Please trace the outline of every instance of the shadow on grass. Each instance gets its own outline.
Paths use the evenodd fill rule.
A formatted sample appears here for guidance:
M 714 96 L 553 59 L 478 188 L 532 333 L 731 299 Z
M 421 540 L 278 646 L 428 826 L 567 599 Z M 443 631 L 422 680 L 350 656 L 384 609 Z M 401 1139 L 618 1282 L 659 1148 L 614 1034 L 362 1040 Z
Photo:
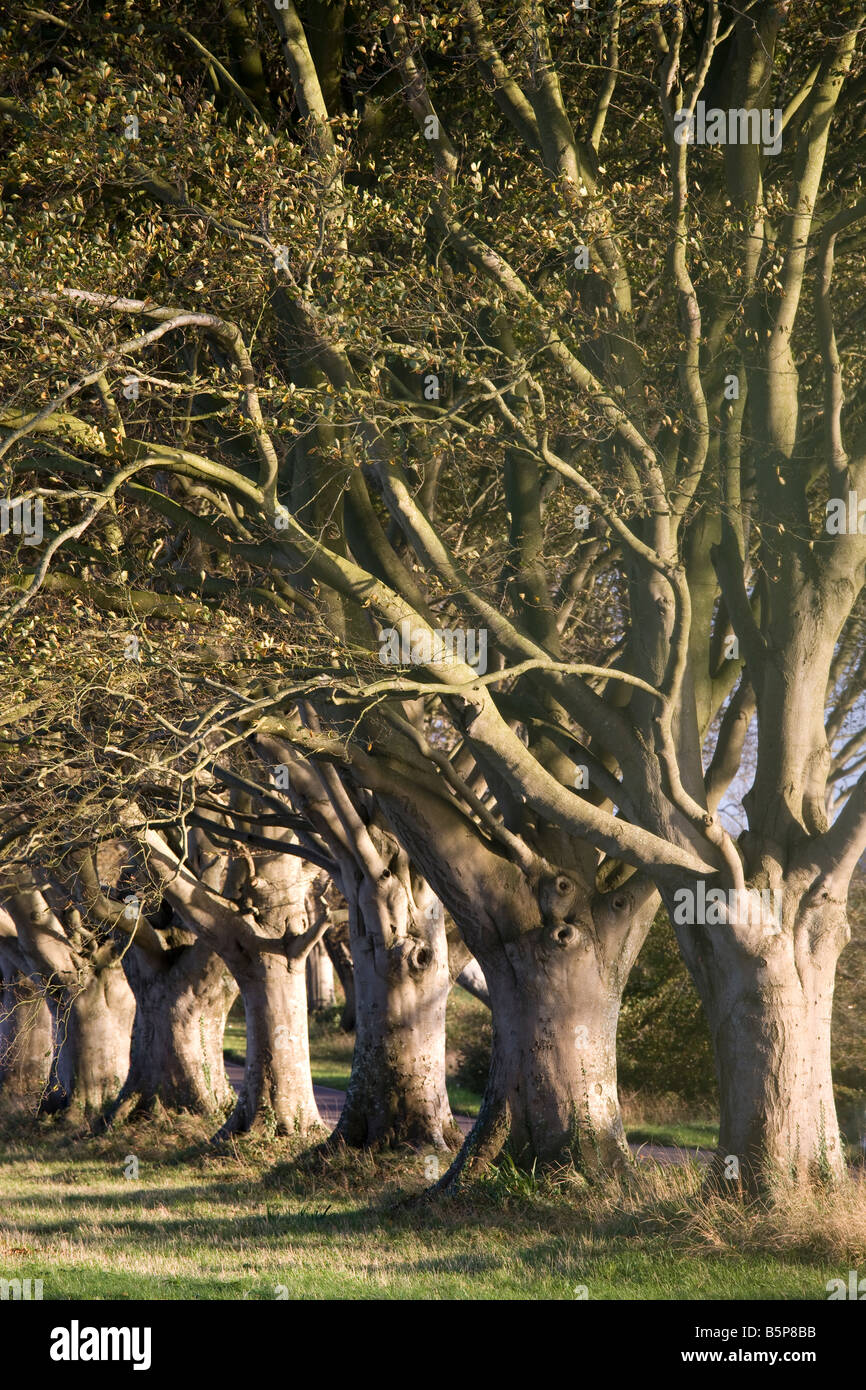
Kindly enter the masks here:
M 584 1267 L 614 1296 L 682 1297 L 801 1296 L 793 1269 L 831 1259 L 848 1270 L 866 1258 L 866 1184 L 853 1183 L 840 1195 L 791 1196 L 774 1207 L 705 1199 L 700 1167 L 634 1164 L 618 1179 L 591 1186 L 566 1169 L 537 1176 L 503 1170 L 468 1181 L 458 1192 L 419 1203 L 411 1200 L 427 1190 L 423 1154 L 406 1148 L 375 1153 L 339 1146 L 314 1161 L 301 1141 L 245 1137 L 215 1152 L 203 1122 L 191 1118 L 139 1120 L 120 1132 L 76 1141 L 41 1120 L 10 1131 L 10 1149 L 0 1153 L 0 1209 L 18 1247 L 32 1246 L 58 1277 L 68 1268 L 70 1290 L 88 1287 L 93 1297 L 124 1297 L 124 1275 L 117 1263 L 153 1254 L 163 1270 L 127 1276 L 126 1291 L 154 1281 L 152 1297 L 277 1298 L 254 1272 L 257 1259 L 286 1266 L 282 1279 L 290 1284 L 297 1250 L 297 1286 L 305 1296 L 396 1297 L 407 1279 L 416 1279 L 417 1297 L 463 1297 L 458 1280 L 517 1296 L 521 1268 L 541 1298 L 548 1279 L 587 1283 L 578 1273 Z M 174 1255 L 187 1261 L 198 1248 L 206 1261 L 225 1258 L 225 1276 L 162 1278 Z M 123 1166 L 129 1154 L 138 1156 L 140 1178 L 124 1181 Z M 641 1288 L 642 1269 L 655 1293 L 617 1295 L 616 1287 Z M 780 1271 L 784 1295 L 772 1294 L 772 1268 Z M 240 1262 L 251 1260 L 250 1280 L 236 1277 Z M 428 1292 L 431 1276 L 440 1277 L 447 1292 Z M 742 1267 L 746 1293 L 737 1295 L 735 1273 Z

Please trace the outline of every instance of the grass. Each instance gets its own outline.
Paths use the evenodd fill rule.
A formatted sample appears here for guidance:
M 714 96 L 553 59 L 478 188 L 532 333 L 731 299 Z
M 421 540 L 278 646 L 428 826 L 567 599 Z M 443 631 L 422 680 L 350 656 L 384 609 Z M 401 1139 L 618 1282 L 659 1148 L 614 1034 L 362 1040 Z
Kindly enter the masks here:
M 629 1142 L 637 1144 L 652 1144 L 678 1148 L 690 1151 L 698 1148 L 705 1149 L 714 1149 L 718 1139 L 718 1127 L 713 1124 L 690 1123 L 686 1121 L 677 1124 L 660 1124 L 626 1125 Z
M 340 1090 L 346 1091 L 350 1075 L 355 1034 L 344 1033 L 339 1026 L 340 1006 L 335 1006 L 310 1017 L 310 1036 L 311 1068 L 314 1083 Z
M 718 1118 L 711 1110 L 684 1104 L 680 1098 L 672 1094 L 657 1095 L 625 1091 L 620 1096 L 625 1128 L 630 1142 L 638 1144 L 656 1144 L 692 1151 L 697 1148 L 712 1149 L 718 1142 Z
M 283 1289 L 290 1299 L 574 1299 L 582 1285 L 592 1299 L 826 1299 L 826 1282 L 866 1262 L 866 1184 L 853 1184 L 839 1194 L 807 1199 L 793 1195 L 772 1208 L 749 1208 L 701 1196 L 698 1169 L 637 1165 L 624 1181 L 591 1189 L 567 1172 L 540 1180 L 506 1168 L 455 1198 L 401 1207 L 397 1201 L 423 1190 L 423 1157 L 407 1152 L 376 1157 L 341 1153 L 314 1170 L 295 1163 L 292 1141 L 244 1140 L 219 1151 L 206 1144 L 209 1126 L 190 1118 L 140 1120 L 116 1134 L 76 1139 L 59 1124 L 18 1116 L 0 1125 L 0 1277 L 43 1278 L 46 1299 L 275 1299 Z M 138 1177 L 124 1177 L 130 1154 L 139 1158 Z
M 226 1059 L 240 1064 L 244 1063 L 246 1051 L 246 1028 L 244 1014 L 242 1005 L 237 1000 L 228 1017 L 224 1032 L 224 1055 Z

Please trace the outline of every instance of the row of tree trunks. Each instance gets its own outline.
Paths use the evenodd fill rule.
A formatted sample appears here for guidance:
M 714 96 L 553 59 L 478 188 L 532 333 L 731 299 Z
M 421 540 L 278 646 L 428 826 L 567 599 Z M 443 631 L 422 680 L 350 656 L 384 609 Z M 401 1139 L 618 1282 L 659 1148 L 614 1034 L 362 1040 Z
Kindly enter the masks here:
M 565 922 L 552 935 L 517 938 L 508 949 L 486 951 L 485 968 L 494 1020 L 493 1063 L 481 1126 L 469 1144 L 477 1152 L 482 1131 L 508 1132 L 510 1152 L 521 1162 L 557 1160 L 570 1150 L 585 1168 L 595 1171 L 622 1163 L 624 1143 L 616 1092 L 615 1038 L 620 996 L 616 974 L 601 963 L 589 937 Z M 171 963 L 161 964 L 140 952 L 128 952 L 123 961 L 136 1003 L 130 1050 L 131 998 L 120 974 L 106 971 L 73 999 L 53 1006 L 60 1047 L 54 1090 L 45 1098 L 48 1108 L 79 1107 L 89 1119 L 114 1104 L 114 1113 L 159 1102 L 170 1108 L 208 1114 L 225 1107 L 231 1095 L 221 1056 L 225 1019 L 235 992 L 222 961 L 201 942 L 173 949 Z M 383 946 L 390 897 L 405 890 L 389 876 L 382 885 L 359 881 L 349 909 L 355 984 L 361 1009 L 349 1091 L 335 1138 L 353 1145 L 405 1143 L 445 1150 L 458 1140 L 445 1087 L 445 1009 L 451 980 L 442 905 L 418 880 L 413 889 L 422 906 L 415 914 L 413 933 Z M 305 975 L 279 953 L 261 952 L 236 969 L 248 1024 L 246 1072 L 241 1097 L 221 1133 L 246 1132 L 263 1119 L 283 1133 L 316 1129 L 320 1122 L 310 1080 Z M 5 1027 L 30 1040 L 25 1060 L 39 1086 L 47 1082 L 47 1065 L 37 1063 L 39 1048 L 51 1058 L 50 1019 L 41 1003 L 42 1029 L 25 1028 L 20 998 Z M 31 1014 L 40 1001 L 37 988 L 20 983 L 16 990 L 28 993 Z M 26 1068 L 19 1041 L 17 1070 Z
M 164 875 L 167 894 L 188 925 L 210 922 L 211 935 L 173 933 L 171 948 L 158 954 L 132 949 L 76 989 L 51 996 L 58 1057 L 45 1105 L 111 1118 L 156 1104 L 206 1115 L 226 1109 L 231 1097 L 223 1066 L 221 1041 L 228 1009 L 239 987 L 248 1027 L 245 1074 L 239 1097 L 218 1136 L 265 1128 L 278 1134 L 317 1135 L 321 1128 L 310 1072 L 306 973 L 323 928 L 314 899 L 315 869 L 287 853 L 240 857 L 209 887 L 207 865 L 178 873 L 178 861 L 163 842 L 151 847 L 151 864 Z M 616 1088 L 616 1029 L 622 988 L 652 912 L 629 892 L 591 898 L 575 872 L 528 880 L 495 860 L 476 864 L 479 902 L 496 905 L 495 931 L 464 907 L 463 933 L 483 966 L 468 981 L 480 993 L 487 991 L 493 1016 L 492 1066 L 482 1115 L 454 1172 L 506 1148 L 521 1166 L 570 1160 L 592 1175 L 622 1166 L 627 1156 Z M 380 872 L 343 856 L 340 878 L 346 898 L 357 1013 L 357 1035 L 347 1099 L 332 1141 L 357 1146 L 405 1144 L 444 1151 L 460 1142 L 447 1099 L 445 1068 L 445 1012 L 452 979 L 467 967 L 467 947 L 450 955 L 442 904 L 391 835 L 371 826 Z
M 0 1082 L 8 1092 L 14 1089 L 31 1095 L 44 1113 L 60 1113 L 93 1126 L 138 1108 L 150 1108 L 156 1103 L 201 1114 L 215 1114 L 226 1108 L 231 1095 L 224 1072 L 222 1042 L 226 1013 L 237 992 L 222 961 L 194 938 L 176 931 L 168 932 L 169 946 L 142 917 L 130 946 L 122 934 L 115 942 L 111 931 L 89 948 L 77 908 L 65 907 L 55 884 L 48 900 L 33 882 L 8 896 L 0 915 L 0 967 L 4 982 L 0 1027 Z M 80 887 L 88 888 L 88 866 L 94 889 L 92 906 L 109 904 L 96 880 L 94 864 L 82 865 Z
M 0 1081 L 8 1094 L 39 1096 L 41 1108 L 92 1122 L 156 1104 L 205 1115 L 225 1112 L 233 1098 L 223 1065 L 222 1039 L 227 1013 L 240 985 L 246 1015 L 248 1043 L 244 1085 L 221 1136 L 265 1125 L 282 1134 L 318 1134 L 321 1124 L 310 1077 L 307 980 L 313 946 L 296 956 L 263 934 L 255 947 L 227 951 L 235 979 L 207 942 L 190 935 L 157 958 L 131 949 L 122 958 L 42 988 L 20 969 L 26 962 L 19 943 L 14 961 L 8 939 L 0 1007 Z M 493 1016 L 492 1066 L 481 1116 L 452 1172 L 452 1179 L 506 1149 L 520 1166 L 571 1160 L 589 1175 L 617 1169 L 628 1159 L 616 1086 L 616 1032 L 622 989 L 652 912 L 627 891 L 591 898 L 574 870 L 535 884 L 536 925 L 527 931 L 527 886 L 498 868 L 496 931 L 480 930 L 477 916 L 464 910 L 463 931 L 482 965 Z M 848 930 L 839 904 L 810 902 L 806 878 L 785 886 L 779 929 L 735 923 L 739 931 L 681 928 L 681 944 L 702 990 L 719 1063 L 722 1137 L 715 1168 L 748 1184 L 771 1163 L 781 1172 L 839 1176 L 843 1160 L 832 1095 L 829 1044 L 833 973 Z M 444 1058 L 445 1010 L 452 974 L 441 904 L 392 842 L 388 868 L 377 878 L 344 865 L 358 1027 L 350 1086 L 334 1140 L 358 1146 L 404 1143 L 446 1151 L 458 1138 L 447 1100 Z M 256 863 L 257 927 L 274 911 L 290 941 L 310 940 L 312 871 L 301 860 L 281 855 Z
M 616 1086 L 616 1027 L 627 965 L 648 925 L 646 906 L 622 891 L 605 903 L 583 904 L 573 873 L 539 889 L 546 923 L 531 933 L 519 929 L 516 895 L 510 929 L 500 906 L 499 934 L 474 932 L 493 1014 L 492 1066 L 481 1115 L 451 1173 L 451 1179 L 507 1150 L 522 1167 L 570 1158 L 588 1175 L 617 1169 L 628 1159 Z M 8 1095 L 36 1098 L 45 1112 L 64 1111 L 87 1122 L 155 1104 L 205 1115 L 226 1111 L 233 1095 L 224 1072 L 221 1036 L 238 986 L 208 944 L 193 938 L 158 962 L 139 950 L 71 986 L 44 988 L 18 969 L 25 961 L 7 945 L 0 996 L 0 1085 Z M 781 1173 L 839 1176 L 843 1157 L 833 1101 L 829 1042 L 834 966 L 848 934 L 843 910 L 830 902 L 810 903 L 805 883 L 785 894 L 779 927 L 752 926 L 752 951 L 744 950 L 749 924 L 740 923 L 736 941 L 723 931 L 681 929 L 682 945 L 702 986 L 719 1064 L 722 1138 L 715 1169 L 750 1186 L 770 1163 Z M 419 879 L 413 883 L 412 932 L 390 934 L 395 900 L 405 897 L 405 880 L 391 871 L 379 882 L 356 875 L 348 915 L 360 1016 L 347 1100 L 334 1139 L 358 1146 L 404 1143 L 444 1150 L 457 1142 L 445 1085 L 444 1050 L 445 1008 L 451 981 L 442 905 Z M 307 960 L 265 949 L 233 961 L 246 1012 L 248 1045 L 244 1087 L 221 1135 L 269 1125 L 278 1133 L 315 1133 L 321 1125 L 309 1073 Z M 305 879 L 292 859 L 288 877 L 296 889 L 293 935 L 308 929 Z M 602 910 L 619 917 L 625 953 L 600 950 Z
M 134 982 L 132 992 L 118 969 L 100 971 L 78 990 L 53 994 L 26 976 L 4 979 L 0 998 L 0 1087 L 7 1093 L 31 1099 L 43 1113 L 64 1113 L 92 1124 L 156 1105 L 209 1116 L 225 1110 L 234 1094 L 226 1081 L 222 1047 L 226 1014 L 237 991 L 220 960 L 209 952 L 201 964 L 191 960 L 173 971 L 160 971 L 136 954 L 129 954 L 124 962 Z
M 457 811 L 389 769 L 372 803 L 356 799 L 333 768 L 314 767 L 280 740 L 260 736 L 256 744 L 263 762 L 290 767 L 294 802 L 319 829 L 337 864 L 337 881 L 347 904 L 357 1012 L 357 1036 L 347 1100 L 333 1139 L 352 1145 L 405 1143 L 444 1151 L 458 1141 L 445 1086 L 445 1011 L 450 985 L 473 956 L 477 966 L 468 983 L 489 999 L 493 1017 L 492 1064 L 482 1113 L 448 1180 L 507 1150 L 520 1165 L 572 1161 L 588 1175 L 618 1169 L 628 1160 L 616 1084 L 616 1033 L 622 990 L 653 917 L 657 898 L 650 882 L 637 879 L 617 893 L 595 891 L 596 855 L 564 846 L 573 863 L 558 874 L 543 857 L 527 848 L 524 868 L 491 851 Z M 442 903 L 460 930 L 450 962 Z

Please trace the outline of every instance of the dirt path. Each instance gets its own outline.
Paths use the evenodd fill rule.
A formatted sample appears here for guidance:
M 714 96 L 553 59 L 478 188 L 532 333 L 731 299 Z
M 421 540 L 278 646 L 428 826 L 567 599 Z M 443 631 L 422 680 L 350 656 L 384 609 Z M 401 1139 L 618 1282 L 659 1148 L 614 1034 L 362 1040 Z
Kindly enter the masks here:
M 711 1150 L 701 1149 L 685 1151 L 677 1148 L 645 1143 L 641 1144 L 631 1143 L 630 1148 L 640 1161 L 654 1161 L 664 1166 L 682 1164 L 694 1158 L 702 1164 L 708 1164 L 712 1156 Z M 314 1084 L 314 1093 L 323 1122 L 331 1128 L 336 1127 L 345 1099 L 345 1091 Z M 243 1079 L 243 1066 L 233 1062 L 226 1062 L 226 1074 L 237 1090 Z M 455 1115 L 455 1120 L 464 1135 L 469 1133 L 474 1123 L 474 1118 L 463 1115 Z

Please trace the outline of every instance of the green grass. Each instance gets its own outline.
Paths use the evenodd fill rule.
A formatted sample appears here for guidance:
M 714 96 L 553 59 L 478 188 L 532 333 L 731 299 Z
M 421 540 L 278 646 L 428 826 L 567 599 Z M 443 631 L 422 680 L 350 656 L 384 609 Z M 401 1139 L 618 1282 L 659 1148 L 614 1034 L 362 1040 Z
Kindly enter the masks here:
M 291 1299 L 573 1299 L 579 1285 L 594 1299 L 825 1299 L 825 1285 L 854 1257 L 841 1235 L 816 1238 L 814 1221 L 783 1250 L 772 1231 L 763 1238 L 724 1214 L 711 1226 L 696 1170 L 637 1169 L 624 1186 L 592 1190 L 577 1182 L 542 1181 L 508 1172 L 473 1184 L 463 1196 L 417 1207 L 397 1207 L 397 1199 L 421 1191 L 424 1181 L 421 1155 L 339 1156 L 314 1171 L 293 1165 L 291 1143 L 245 1140 L 219 1152 L 204 1143 L 207 1128 L 193 1119 L 140 1121 L 117 1134 L 85 1139 L 70 1137 L 60 1125 L 27 1119 L 0 1136 L 0 1277 L 43 1278 L 45 1299 L 273 1299 L 282 1285 Z M 131 1153 L 139 1158 L 139 1177 L 127 1181 L 123 1169 Z
M 474 1117 L 478 1115 L 481 1102 L 481 1097 L 476 1092 L 447 1079 L 446 1087 L 452 1111 L 456 1114 Z
M 714 1149 L 718 1140 L 718 1127 L 714 1124 L 684 1121 L 677 1123 L 645 1123 L 633 1126 L 626 1125 L 627 1133 L 630 1142 L 640 1144 L 647 1143 L 674 1147 L 689 1150 L 697 1148 Z
M 236 1003 L 229 1014 L 224 1033 L 223 1048 L 225 1059 L 242 1065 L 245 1059 L 246 1047 L 246 1031 L 245 1020 L 242 1006 Z
M 344 1033 L 339 1027 L 340 1008 L 334 1007 L 310 1019 L 310 1031 L 311 1074 L 316 1084 L 345 1091 L 348 1085 L 351 1068 L 354 1040 L 354 1034 Z

